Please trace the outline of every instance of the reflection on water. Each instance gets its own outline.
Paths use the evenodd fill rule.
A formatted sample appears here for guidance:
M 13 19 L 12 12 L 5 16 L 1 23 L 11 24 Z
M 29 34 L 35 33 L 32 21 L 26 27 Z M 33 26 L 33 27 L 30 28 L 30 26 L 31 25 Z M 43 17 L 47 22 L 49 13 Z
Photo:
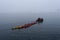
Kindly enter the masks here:
M 23 14 L 18 13 L 16 14 L 1 14 L 0 17 L 1 21 L 0 19 L 0 40 L 60 40 L 60 21 L 59 16 L 60 18 L 59 14 L 60 15 L 59 13 L 34 13 L 30 14 L 30 12 L 28 16 L 28 14 L 23 15 Z M 28 23 L 34 22 L 38 17 L 40 17 L 44 19 L 44 22 L 40 24 L 37 24 L 25 29 L 15 30 L 12 31 L 11 28 L 17 26 L 18 25 L 22 25 Z

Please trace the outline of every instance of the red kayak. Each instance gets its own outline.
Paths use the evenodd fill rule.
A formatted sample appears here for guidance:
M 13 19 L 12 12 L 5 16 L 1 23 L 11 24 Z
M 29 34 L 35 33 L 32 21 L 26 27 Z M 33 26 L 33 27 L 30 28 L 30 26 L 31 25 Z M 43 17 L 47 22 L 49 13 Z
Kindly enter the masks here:
M 23 26 L 16 26 L 15 28 L 11 28 L 13 29 L 11 30 L 18 29 L 26 28 L 38 23 L 43 22 L 43 19 L 42 18 L 38 18 L 35 22 L 30 23 L 22 25 Z

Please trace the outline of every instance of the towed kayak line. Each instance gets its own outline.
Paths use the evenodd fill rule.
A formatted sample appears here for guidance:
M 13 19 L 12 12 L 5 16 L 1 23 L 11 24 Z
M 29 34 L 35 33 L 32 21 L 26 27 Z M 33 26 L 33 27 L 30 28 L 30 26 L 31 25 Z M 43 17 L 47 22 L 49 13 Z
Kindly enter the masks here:
M 21 26 L 17 26 L 14 28 L 12 28 L 12 30 L 19 29 L 21 29 L 29 27 L 38 23 L 39 23 L 43 22 L 43 18 L 38 18 L 36 21 L 31 23 L 25 24 Z

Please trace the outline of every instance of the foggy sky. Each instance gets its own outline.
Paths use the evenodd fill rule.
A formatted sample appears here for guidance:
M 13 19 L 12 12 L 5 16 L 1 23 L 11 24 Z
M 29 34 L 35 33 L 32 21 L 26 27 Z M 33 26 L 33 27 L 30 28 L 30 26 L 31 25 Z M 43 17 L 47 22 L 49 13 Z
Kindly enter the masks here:
M 0 13 L 13 13 L 17 12 L 15 13 L 26 12 L 31 12 L 35 13 L 36 11 L 36 13 L 43 12 L 58 12 L 56 11 L 60 10 L 60 0 L 0 0 Z

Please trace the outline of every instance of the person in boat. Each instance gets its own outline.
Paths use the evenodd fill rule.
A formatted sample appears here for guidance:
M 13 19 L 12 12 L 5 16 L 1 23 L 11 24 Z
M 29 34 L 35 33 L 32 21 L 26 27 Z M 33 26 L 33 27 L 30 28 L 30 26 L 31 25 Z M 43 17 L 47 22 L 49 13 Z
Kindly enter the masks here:
M 35 21 L 38 23 L 39 23 L 43 22 L 43 18 L 39 18 Z
M 29 27 L 35 24 L 43 22 L 43 18 L 38 18 L 35 22 L 29 23 L 21 26 L 17 26 L 14 28 L 12 28 L 12 30 L 16 29 L 20 29 Z

